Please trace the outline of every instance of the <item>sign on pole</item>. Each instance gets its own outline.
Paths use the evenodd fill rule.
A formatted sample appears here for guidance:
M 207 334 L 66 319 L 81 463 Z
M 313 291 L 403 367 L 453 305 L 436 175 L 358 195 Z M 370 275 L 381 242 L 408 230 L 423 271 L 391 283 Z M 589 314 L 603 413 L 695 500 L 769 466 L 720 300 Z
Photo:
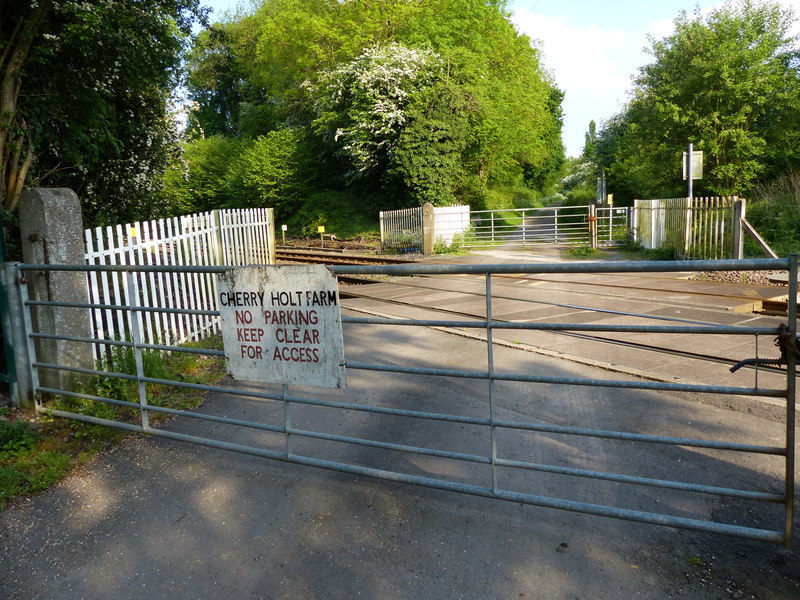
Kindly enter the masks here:
M 686 152 L 683 153 L 683 180 L 687 180 L 691 173 L 691 179 L 696 180 L 703 179 L 703 151 L 692 151 L 691 156 L 691 163 L 689 163 L 688 158 L 689 154 Z
M 229 270 L 218 276 L 217 285 L 222 327 L 222 334 L 229 373 L 236 379 L 251 381 L 323 387 L 346 387 L 345 365 L 337 280 L 324 265 L 246 267 Z

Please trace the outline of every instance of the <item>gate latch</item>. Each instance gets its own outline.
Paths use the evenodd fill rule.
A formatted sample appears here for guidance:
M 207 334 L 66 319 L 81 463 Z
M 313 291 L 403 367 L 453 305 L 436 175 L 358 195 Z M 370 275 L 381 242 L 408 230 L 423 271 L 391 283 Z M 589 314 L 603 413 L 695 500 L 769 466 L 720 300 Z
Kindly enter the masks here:
M 735 372 L 742 367 L 747 365 L 770 366 L 779 366 L 786 364 L 789 352 L 797 355 L 798 341 L 800 338 L 793 336 L 787 325 L 780 323 L 778 335 L 774 340 L 774 344 L 780 349 L 781 354 L 780 358 L 774 359 L 756 358 L 744 359 L 730 368 L 730 372 Z

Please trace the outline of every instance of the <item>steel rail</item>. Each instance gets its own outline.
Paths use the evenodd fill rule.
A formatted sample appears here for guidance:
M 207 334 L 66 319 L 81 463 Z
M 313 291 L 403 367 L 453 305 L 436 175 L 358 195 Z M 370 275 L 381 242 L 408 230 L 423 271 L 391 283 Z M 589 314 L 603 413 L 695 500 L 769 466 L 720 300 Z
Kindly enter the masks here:
M 493 321 L 493 326 L 499 329 L 523 329 L 552 331 L 560 335 L 576 337 L 593 341 L 637 349 L 729 365 L 738 364 L 738 360 L 723 358 L 680 350 L 604 337 L 583 335 L 571 332 L 582 331 L 618 331 L 622 333 L 640 332 L 645 333 L 669 333 L 668 329 L 655 326 L 539 323 L 506 321 Z M 639 318 L 698 325 L 694 330 L 673 330 L 682 333 L 701 333 L 743 335 L 777 335 L 777 327 L 754 327 L 728 326 L 692 320 L 610 310 L 583 306 L 549 302 L 501 295 L 495 297 L 564 308 Z M 431 326 L 471 328 L 485 327 L 482 317 L 453 309 L 424 306 L 425 310 L 472 317 L 477 320 L 455 325 L 447 325 L 445 321 L 429 320 L 427 324 Z M 374 324 L 406 324 L 425 325 L 425 320 L 396 319 L 376 317 L 372 318 L 343 317 L 343 322 Z M 359 294 L 348 289 L 346 296 L 379 301 L 385 304 L 394 304 L 404 306 L 419 306 L 403 300 L 378 298 L 367 294 Z M 760 366 L 759 369 L 774 372 L 782 372 L 776 368 Z M 482 297 L 481 293 L 465 291 L 460 293 Z M 411 285 L 428 289 L 439 289 L 432 286 Z M 396 285 L 410 285 L 403 282 Z
M 672 349 L 654 345 L 575 333 L 582 332 L 652 333 L 659 334 L 686 333 L 732 335 L 777 335 L 777 327 L 750 327 L 721 325 L 683 319 L 646 315 L 571 305 L 548 303 L 532 300 L 520 300 L 527 302 L 541 303 L 550 305 L 672 322 L 698 324 L 691 327 L 667 326 L 540 323 L 494 320 L 489 324 L 493 329 L 551 331 L 560 335 L 571 336 L 592 341 L 729 365 L 737 364 L 736 360 Z M 433 327 L 486 329 L 486 323 L 480 317 L 451 309 L 427 307 L 427 310 L 471 317 L 475 321 L 452 321 L 442 320 L 342 316 L 342 322 L 356 324 L 426 326 Z M 100 308 L 148 313 L 185 314 L 219 316 L 219 311 L 132 306 L 111 304 L 73 303 L 50 301 L 27 301 L 30 306 L 53 306 L 75 308 Z M 109 345 L 132 346 L 132 342 L 94 338 L 84 338 L 57 336 L 50 334 L 32 333 L 32 337 Z M 141 348 L 170 351 L 189 351 L 182 347 L 149 344 Z M 380 300 L 385 303 L 407 306 L 417 306 L 412 303 L 399 300 Z M 761 365 L 759 369 L 771 372 L 783 372 L 779 369 Z M 352 296 L 375 299 L 371 296 L 348 293 Z M 472 291 L 463 293 L 477 295 Z
M 613 310 L 581 305 L 555 302 L 502 294 L 493 294 L 495 298 L 511 300 L 528 303 L 594 312 L 604 314 L 608 314 L 674 322 L 693 323 L 704 325 L 709 323 L 699 321 L 654 315 Z M 388 281 L 378 282 L 387 285 L 394 285 L 439 291 L 444 291 L 482 297 L 484 293 L 476 291 L 443 289 L 432 285 L 425 285 L 416 280 Z M 378 298 L 365 294 L 359 294 L 349 287 L 342 295 L 383 301 L 389 303 L 403 303 L 400 301 Z M 431 310 L 441 310 L 458 314 L 467 314 L 459 312 L 427 307 Z M 721 296 L 727 298 L 740 298 L 736 296 Z M 371 280 L 362 280 L 366 282 L 376 283 Z M 647 290 L 651 288 L 634 288 L 636 289 Z M 684 305 L 679 302 L 675 305 Z
M 636 285 L 630 286 L 594 281 L 566 281 L 555 279 L 539 279 L 518 274 L 507 274 L 500 276 L 505 279 L 509 279 L 523 281 L 537 281 L 546 283 L 559 284 L 569 283 L 577 286 L 596 287 L 605 287 L 623 290 L 665 291 L 668 292 L 675 291 Z M 752 298 L 735 295 L 714 293 L 703 291 L 693 291 L 689 292 L 683 292 L 695 296 L 707 296 L 748 300 L 754 300 Z M 574 292 L 574 290 L 556 287 L 552 287 L 547 290 L 557 291 Z M 674 281 L 674 279 L 660 278 L 656 279 L 660 281 Z M 781 295 L 785 295 L 777 285 L 776 290 Z M 754 286 L 752 287 L 773 287 L 771 286 Z M 744 285 L 754 285 L 752 284 L 741 284 Z M 710 283 L 708 282 L 699 282 L 702 283 Z

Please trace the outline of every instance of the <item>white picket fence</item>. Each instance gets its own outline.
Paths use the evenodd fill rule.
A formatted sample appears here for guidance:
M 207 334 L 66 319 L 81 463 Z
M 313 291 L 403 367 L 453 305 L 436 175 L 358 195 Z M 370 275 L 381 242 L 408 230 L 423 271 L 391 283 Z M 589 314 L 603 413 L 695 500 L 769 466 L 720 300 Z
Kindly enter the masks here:
M 635 201 L 633 230 L 637 239 L 645 248 L 654 249 L 667 247 L 673 250 L 679 259 L 715 259 L 736 258 L 735 240 L 739 226 L 735 209 L 737 204 L 745 202 L 735 197 L 697 197 L 695 198 L 684 198 L 640 200 Z
M 275 264 L 275 244 L 273 210 L 269 208 L 219 210 L 172 218 L 85 229 L 86 259 L 88 265 L 183 265 L 200 266 L 223 265 L 233 266 Z M 90 303 L 97 306 L 93 309 L 93 327 L 97 339 L 131 341 L 130 312 L 112 307 L 136 305 L 144 309 L 160 307 L 159 311 L 143 310 L 137 313 L 143 344 L 177 345 L 202 339 L 218 331 L 220 318 L 210 313 L 218 309 L 215 276 L 209 273 L 135 273 L 128 275 L 106 272 L 89 272 Z M 99 343 L 96 347 L 96 358 L 101 358 L 105 348 Z

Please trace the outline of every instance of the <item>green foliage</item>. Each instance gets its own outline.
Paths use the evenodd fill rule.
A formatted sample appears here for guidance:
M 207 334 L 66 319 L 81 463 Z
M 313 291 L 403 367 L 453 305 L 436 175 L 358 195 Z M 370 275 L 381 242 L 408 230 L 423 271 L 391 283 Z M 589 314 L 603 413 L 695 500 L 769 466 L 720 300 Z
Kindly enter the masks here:
M 23 420 L 18 420 L 10 421 L 0 418 L 0 462 L 7 460 L 10 456 L 15 456 L 22 452 L 30 449 L 36 443 L 36 435 L 28 422 Z
M 216 209 L 226 203 L 228 196 L 228 187 L 227 174 L 230 168 L 236 161 L 242 149 L 242 141 L 220 135 L 216 135 L 206 138 L 200 138 L 185 142 L 182 146 L 183 152 L 165 175 L 164 188 L 163 192 L 174 214 L 185 214 Z
M 561 182 L 561 192 L 564 196 L 564 204 L 569 205 L 587 205 L 595 202 L 597 197 L 597 169 L 592 159 L 584 156 L 580 158 L 569 158 L 565 164 L 565 174 Z
M 800 171 L 789 171 L 770 184 L 757 187 L 753 192 L 752 201 L 747 204 L 746 218 L 766 241 L 778 256 L 785 257 L 800 251 Z M 762 250 L 748 236 L 745 240 L 745 251 L 748 256 L 761 256 Z
M 379 224 L 377 220 L 377 211 L 364 210 L 363 199 L 348 191 L 329 191 L 311 194 L 298 211 L 293 214 L 287 221 L 288 231 L 293 235 L 301 235 L 307 237 L 317 237 L 317 226 L 324 225 L 327 232 L 333 234 L 342 239 L 350 238 L 358 235 L 371 233 L 379 237 Z
M 133 380 L 110 376 L 95 376 L 88 385 L 88 391 L 107 398 L 117 399 L 137 398 L 137 383 Z M 134 348 L 127 346 L 112 346 L 106 356 L 101 362 L 100 369 L 110 373 L 137 375 L 136 354 Z M 146 350 L 141 352 L 142 370 L 145 377 L 159 379 L 165 379 L 168 375 L 164 362 L 164 358 L 159 351 Z M 98 409 L 102 411 L 106 409 L 114 410 L 104 404 L 98 402 Z M 95 412 L 94 416 L 105 418 L 110 418 Z
M 580 246 L 573 246 L 568 248 L 563 252 L 568 256 L 574 258 L 588 258 L 596 256 L 601 252 L 599 250 L 588 245 L 582 245 Z
M 466 102 L 461 91 L 445 81 L 441 81 L 414 99 L 408 113 L 409 122 L 400 135 L 392 157 L 392 162 L 386 176 L 396 178 L 406 188 L 408 199 L 406 205 L 430 203 L 435 206 L 453 205 L 460 184 L 464 177 L 464 152 L 468 145 L 468 124 L 465 116 Z
M 409 48 L 397 43 L 369 48 L 353 60 L 322 74 L 317 84 L 310 88 L 317 117 L 313 124 L 327 142 L 333 144 L 348 158 L 353 170 L 348 175 L 350 179 L 367 176 L 377 170 L 384 171 L 390 161 L 398 140 L 410 119 L 408 108 L 416 95 L 425 92 L 443 76 L 443 66 L 441 58 L 433 52 Z
M 297 207 L 297 197 L 345 189 L 362 198 L 361 210 L 394 208 L 407 205 L 468 203 L 480 209 L 488 189 L 514 184 L 541 191 L 556 182 L 564 154 L 560 139 L 562 93 L 555 87 L 528 38 L 517 34 L 501 1 L 464 0 L 390 1 L 373 3 L 326 0 L 262 0 L 250 15 L 240 15 L 201 33 L 188 63 L 190 94 L 195 103 L 190 119 L 192 135 L 265 136 L 288 128 L 300 132 L 307 159 L 314 166 L 315 178 L 267 160 L 267 169 L 279 174 L 264 188 L 255 179 L 264 161 L 252 160 L 243 177 L 235 163 L 226 178 L 232 184 L 222 202 L 283 202 L 289 212 Z
M 622 251 L 627 252 L 644 252 L 644 247 L 640 241 L 636 240 L 632 232 L 628 232 L 628 233 L 623 240 L 621 245 L 619 247 Z
M 465 252 L 462 246 L 475 240 L 475 230 L 474 225 L 470 224 L 468 228 L 462 232 L 454 234 L 449 243 L 439 236 L 434 242 L 434 254 L 460 254 Z
M 704 17 L 699 11 L 691 18 L 684 13 L 676 19 L 674 33 L 660 40 L 653 40 L 651 50 L 654 61 L 641 69 L 631 102 L 622 113 L 605 124 L 595 144 L 595 160 L 608 170 L 610 188 L 620 200 L 636 197 L 668 197 L 685 194 L 685 183 L 681 181 L 680 157 L 689 142 L 705 153 L 704 179 L 695 182 L 696 194 L 745 195 L 760 178 L 775 176 L 779 169 L 800 163 L 800 72 L 797 68 L 798 41 L 789 34 L 794 17 L 790 11 L 773 2 L 754 2 L 743 0 L 729 2 Z
M 42 417 L 39 422 L 39 430 L 35 431 L 20 410 L 0 409 L 0 507 L 13 498 L 43 490 L 59 480 L 72 469 L 84 463 L 100 450 L 119 441 L 125 434 L 120 430 L 73 420 Z M 162 356 L 154 352 L 146 352 L 143 356 L 144 371 L 148 377 L 215 385 L 226 375 L 224 361 L 205 355 L 175 352 L 170 355 Z M 95 417 L 117 420 L 135 420 L 138 410 L 116 406 L 95 399 L 70 396 L 49 401 L 47 406 Z M 202 403 L 202 392 L 164 385 L 148 387 L 148 403 L 153 406 L 162 406 L 184 409 L 194 408 Z M 137 402 L 137 383 L 109 376 L 96 378 L 84 383 L 84 394 Z M 103 363 L 103 369 L 120 373 L 135 373 L 135 358 L 130 348 L 117 347 Z M 222 341 L 217 337 L 186 346 L 220 349 Z M 165 417 L 151 412 L 151 421 Z
M 170 112 L 171 94 L 178 80 L 181 51 L 194 22 L 202 13 L 197 0 L 155 0 L 146 3 L 123 0 L 88 0 L 82 3 L 63 0 L 13 0 L 4 4 L 0 38 L 8 43 L 0 54 L 4 85 L 0 89 L 3 117 L 0 121 L 0 149 L 5 208 L 14 210 L 20 186 L 13 190 L 10 182 L 23 179 L 29 184 L 73 187 L 83 202 L 86 225 L 113 223 L 151 216 L 164 210 L 156 193 L 177 139 Z
M 274 207 L 276 219 L 282 219 L 293 213 L 301 199 L 310 160 L 305 153 L 302 132 L 284 128 L 259 137 L 244 146 L 237 158 L 231 165 L 225 177 L 228 199 L 227 206 L 236 208 L 247 207 Z
M 23 419 L 9 419 L 4 414 L 0 419 L 0 508 L 9 500 L 17 495 L 39 491 L 47 487 L 62 477 L 69 463 L 69 458 L 46 450 L 36 452 L 37 445 L 42 439 L 33 429 L 28 421 Z

